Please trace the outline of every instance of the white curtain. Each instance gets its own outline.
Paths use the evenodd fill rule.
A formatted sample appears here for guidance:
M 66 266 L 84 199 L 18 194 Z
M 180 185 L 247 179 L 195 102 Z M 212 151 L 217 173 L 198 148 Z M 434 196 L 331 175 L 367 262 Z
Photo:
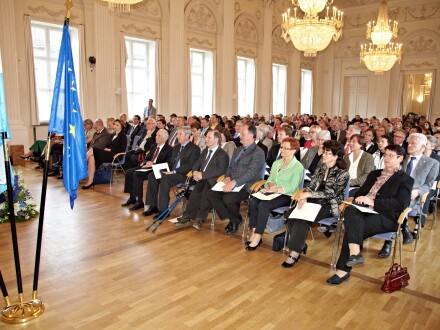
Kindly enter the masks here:
M 24 15 L 24 32 L 25 40 L 26 62 L 26 68 L 28 80 L 29 101 L 30 107 L 31 119 L 32 125 L 39 125 L 40 123 L 38 112 L 38 106 L 36 90 L 34 61 L 33 46 L 31 27 L 31 19 L 29 15 Z
M 157 114 L 162 113 L 162 110 L 160 110 L 161 102 L 161 85 L 162 83 L 161 78 L 162 74 L 161 69 L 161 60 L 162 52 L 161 43 L 161 39 L 156 39 L 155 56 L 155 65 L 156 87 L 156 92 L 155 99 Z
M 217 113 L 216 108 L 216 94 L 217 68 L 217 51 L 214 49 L 212 50 L 213 54 L 213 86 L 212 105 L 212 110 L 211 114 L 213 113 Z
M 120 70 L 121 92 L 121 113 L 125 113 L 128 114 L 127 88 L 126 87 L 126 63 L 128 58 L 125 40 L 125 36 L 124 36 L 123 32 L 120 32 Z
M 192 115 L 192 92 L 191 65 L 191 50 L 189 44 L 187 46 L 187 64 L 188 62 L 187 69 L 187 115 L 190 116 Z
M 84 25 L 78 25 L 79 49 L 80 62 L 79 67 L 79 79 L 80 85 L 79 96 L 79 100 L 82 112 L 83 118 L 89 117 L 87 110 L 88 106 L 87 104 L 88 96 L 87 80 L 88 60 L 86 56 L 85 37 L 85 30 Z

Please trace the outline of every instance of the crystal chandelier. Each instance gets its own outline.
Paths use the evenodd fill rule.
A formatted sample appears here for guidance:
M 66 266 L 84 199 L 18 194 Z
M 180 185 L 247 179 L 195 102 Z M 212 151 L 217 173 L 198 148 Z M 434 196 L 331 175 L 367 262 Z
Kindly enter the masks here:
M 144 0 L 103 0 L 101 1 L 108 2 L 108 6 L 110 10 L 115 11 L 121 12 L 122 13 L 129 12 L 130 10 L 130 6 L 141 2 Z
M 367 68 L 377 74 L 382 74 L 392 68 L 396 62 L 401 60 L 402 49 L 402 44 L 392 43 L 391 40 L 396 38 L 398 30 L 396 21 L 392 22 L 388 20 L 387 5 L 387 0 L 381 0 L 377 24 L 374 22 L 369 22 L 367 26 L 367 38 L 373 42 L 368 45 L 362 45 L 360 54 L 361 62 L 364 62 Z
M 297 50 L 304 51 L 305 57 L 315 57 L 318 51 L 324 50 L 329 44 L 333 38 L 336 42 L 342 34 L 343 20 L 343 12 L 333 8 L 329 16 L 330 9 L 329 5 L 333 3 L 333 0 L 292 0 L 292 4 L 295 6 L 293 16 L 291 16 L 290 8 L 282 15 L 283 19 L 282 28 L 283 33 L 282 35 L 287 43 L 290 39 Z M 327 7 L 326 15 L 323 19 L 317 15 Z M 301 19 L 297 12 L 298 6 L 304 13 Z

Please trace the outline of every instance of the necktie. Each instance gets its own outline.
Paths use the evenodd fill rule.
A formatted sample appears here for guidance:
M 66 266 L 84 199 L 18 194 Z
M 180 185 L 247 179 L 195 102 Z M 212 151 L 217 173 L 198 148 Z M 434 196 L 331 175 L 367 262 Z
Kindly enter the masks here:
M 156 161 L 156 159 L 159 153 L 160 149 L 159 145 L 158 147 L 157 147 L 152 159 L 152 163 L 155 163 Z
M 281 147 L 280 147 L 277 158 L 275 159 L 277 160 L 281 159 Z
M 176 131 L 172 138 L 170 140 L 169 145 L 173 147 L 174 147 L 177 136 L 177 131 Z
M 406 170 L 405 169 L 406 174 L 411 175 L 411 174 L 413 167 L 413 163 L 416 158 L 417 157 L 411 157 L 410 160 L 407 165 Z
M 234 160 L 235 162 L 239 162 L 238 161 L 242 155 L 245 151 L 245 148 L 242 148 L 237 155 Z
M 201 170 L 202 172 L 205 171 L 206 168 L 209 162 L 212 152 L 212 150 L 210 150 L 209 149 L 208 154 L 201 167 Z
M 347 144 L 344 151 L 345 155 L 347 155 L 350 151 L 350 147 L 348 143 Z
M 184 146 L 181 146 L 180 150 L 177 156 L 174 164 L 173 169 L 174 170 L 178 169 L 180 166 L 181 154 L 184 148 Z
M 98 138 L 100 134 L 101 133 L 96 132 L 90 143 L 90 147 L 93 147 L 94 144 Z

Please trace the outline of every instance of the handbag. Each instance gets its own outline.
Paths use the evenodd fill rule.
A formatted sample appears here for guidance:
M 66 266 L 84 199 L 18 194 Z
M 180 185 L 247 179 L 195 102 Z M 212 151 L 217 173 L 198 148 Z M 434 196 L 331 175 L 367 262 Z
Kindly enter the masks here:
M 382 286 L 382 290 L 387 293 L 391 293 L 399 290 L 407 286 L 408 286 L 410 277 L 406 267 L 403 267 L 397 263 L 394 263 L 390 268 L 385 274 L 385 280 Z
M 273 237 L 273 248 L 272 246 L 273 251 L 279 251 L 283 249 L 284 247 L 285 242 L 285 238 L 286 232 L 281 232 L 283 233 L 278 234 Z
M 272 233 L 280 230 L 284 228 L 284 224 L 285 220 L 284 218 L 284 214 L 280 214 L 274 215 L 270 214 L 268 220 L 266 227 L 269 233 Z
M 101 168 L 95 171 L 93 182 L 96 184 L 106 184 L 110 183 L 112 173 L 111 168 L 107 168 L 103 167 L 105 168 Z

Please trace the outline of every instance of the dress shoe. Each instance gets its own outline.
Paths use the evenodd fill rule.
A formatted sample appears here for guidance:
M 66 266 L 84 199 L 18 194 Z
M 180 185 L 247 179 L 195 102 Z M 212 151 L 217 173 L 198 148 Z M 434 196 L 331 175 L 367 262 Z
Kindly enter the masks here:
M 390 255 L 392 246 L 392 242 L 386 241 L 383 246 L 379 253 L 378 252 L 378 257 L 381 258 L 388 258 Z
M 49 176 L 51 177 L 56 176 L 60 174 L 60 171 L 58 170 L 54 170 L 50 172 L 49 171 L 48 176 Z
M 352 267 L 359 264 L 363 264 L 364 262 L 364 258 L 360 252 L 359 254 L 355 255 L 351 255 L 346 263 L 347 267 Z
M 95 183 L 93 181 L 92 183 L 88 185 L 82 186 L 82 189 L 86 190 L 92 188 L 94 188 Z
M 404 230 L 406 231 L 402 231 L 403 237 L 403 245 L 411 244 L 413 241 L 414 240 L 412 235 L 410 231 L 408 230 Z
M 257 249 L 262 243 L 262 239 L 260 237 L 260 240 L 256 246 L 251 246 L 250 244 L 246 246 L 245 250 L 248 251 L 252 251 Z
M 226 225 L 225 230 L 226 232 L 232 228 L 232 223 L 230 220 L 229 223 Z
M 163 216 L 161 217 L 161 216 L 164 211 L 158 211 L 158 212 L 153 218 L 153 220 L 158 220 L 160 216 L 161 218 L 160 220 L 164 220 L 168 218 L 170 215 L 169 213 L 167 216 Z
M 232 222 L 231 226 L 226 232 L 226 234 L 230 235 L 235 234 L 242 223 L 243 221 L 242 219 L 238 219 L 238 221 L 234 222 Z
M 297 263 L 299 261 L 299 257 L 297 258 L 290 256 L 287 258 L 293 260 L 293 262 L 291 263 L 285 261 L 280 265 L 284 268 L 292 268 L 296 262 Z
M 148 207 L 143 211 L 142 215 L 147 216 L 151 216 L 152 214 L 156 214 L 158 211 L 157 207 L 154 206 L 150 206 Z
M 202 220 L 204 219 L 196 219 L 195 223 L 193 224 L 193 228 L 195 228 L 195 229 L 200 231 L 202 227 L 204 221 Z
M 346 281 L 350 278 L 350 274 L 348 273 L 342 277 L 339 277 L 339 276 L 335 274 L 326 280 L 327 283 L 331 285 L 338 285 Z
M 143 209 L 144 207 L 144 203 L 142 202 L 136 202 L 133 206 L 129 208 L 129 211 L 134 211 L 139 209 Z
M 181 216 L 183 217 L 178 218 L 178 220 L 175 224 L 174 223 L 175 227 L 182 228 L 190 225 L 191 223 L 191 219 L 187 217 Z
M 25 154 L 24 155 L 20 155 L 19 157 L 26 160 L 30 158 L 32 156 L 29 156 Z
M 44 167 L 41 165 L 37 165 L 39 166 L 34 167 L 34 169 L 41 169 Z
M 130 198 L 125 202 L 120 205 L 124 207 L 129 206 L 136 203 L 136 200 Z

